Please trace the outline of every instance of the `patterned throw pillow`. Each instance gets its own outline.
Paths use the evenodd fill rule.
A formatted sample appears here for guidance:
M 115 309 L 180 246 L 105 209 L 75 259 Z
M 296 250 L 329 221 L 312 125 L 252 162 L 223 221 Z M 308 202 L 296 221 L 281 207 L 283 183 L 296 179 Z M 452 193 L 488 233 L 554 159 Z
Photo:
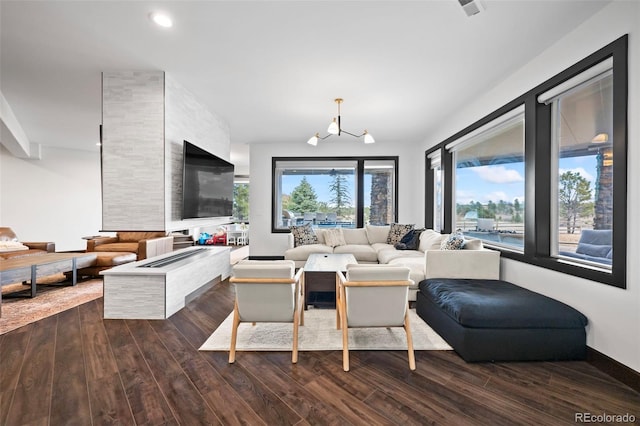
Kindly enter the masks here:
M 325 244 L 331 247 L 341 246 L 346 244 L 342 228 L 332 228 L 326 230 L 324 235 L 325 239 Z
M 463 248 L 465 243 L 464 236 L 461 231 L 457 231 L 449 235 L 449 237 L 443 240 L 440 247 L 441 250 L 459 250 Z
M 387 239 L 387 244 L 395 245 L 396 243 L 400 242 L 403 237 L 410 231 L 414 229 L 414 224 L 402 224 L 392 223 L 390 227 L 389 233 Z
M 296 247 L 304 245 L 317 244 L 318 240 L 310 224 L 306 224 L 301 226 L 290 226 L 291 232 L 294 237 L 294 247 Z

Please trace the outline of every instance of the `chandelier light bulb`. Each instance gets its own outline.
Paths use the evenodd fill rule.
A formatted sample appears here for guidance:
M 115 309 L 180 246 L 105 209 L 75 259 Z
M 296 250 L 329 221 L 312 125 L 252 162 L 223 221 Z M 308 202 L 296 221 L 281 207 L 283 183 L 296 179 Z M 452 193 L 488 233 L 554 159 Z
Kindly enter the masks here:
M 366 144 L 370 144 L 375 143 L 375 139 L 370 135 L 366 129 L 364 132 L 364 143 Z
M 327 132 L 330 134 L 334 135 L 339 133 L 339 127 L 336 121 L 336 118 L 333 118 L 333 120 L 331 124 L 329 126 Z
M 312 136 L 307 142 L 309 144 L 313 146 L 317 146 L 318 141 L 319 137 L 319 135 L 317 132 L 316 135 Z

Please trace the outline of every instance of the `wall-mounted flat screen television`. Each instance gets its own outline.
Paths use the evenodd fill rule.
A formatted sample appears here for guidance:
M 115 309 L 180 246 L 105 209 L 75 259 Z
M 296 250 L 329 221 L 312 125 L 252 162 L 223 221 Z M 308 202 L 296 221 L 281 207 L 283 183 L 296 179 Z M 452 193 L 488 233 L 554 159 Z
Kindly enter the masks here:
M 233 202 L 234 165 L 217 156 L 202 149 L 191 143 L 184 141 L 183 156 L 183 198 L 182 219 L 232 216 Z

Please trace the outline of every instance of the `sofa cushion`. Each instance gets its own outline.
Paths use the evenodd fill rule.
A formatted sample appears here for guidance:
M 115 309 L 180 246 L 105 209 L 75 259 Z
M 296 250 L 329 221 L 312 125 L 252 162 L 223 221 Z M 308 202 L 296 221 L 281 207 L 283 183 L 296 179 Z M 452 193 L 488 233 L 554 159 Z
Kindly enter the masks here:
M 310 224 L 309 223 L 301 226 L 291 226 L 290 229 L 292 234 L 294 238 L 294 247 L 306 245 L 318 244 L 318 240 Z
M 417 291 L 419 283 L 425 278 L 425 260 L 423 256 L 415 256 L 413 257 L 402 257 L 396 258 L 391 260 L 388 264 L 394 266 L 402 266 L 410 268 L 410 279 L 415 283 L 409 288 Z
M 357 228 L 353 229 L 345 228 L 341 228 L 344 236 L 345 244 L 369 245 L 370 244 L 368 239 L 366 230 L 363 228 Z
M 383 243 L 387 243 L 388 233 L 389 235 L 390 226 L 388 225 L 379 226 L 375 225 L 371 225 L 367 224 L 365 228 L 366 233 L 369 244 Z
M 127 263 L 136 261 L 136 254 L 129 252 L 101 252 L 96 255 L 95 267 L 109 267 L 116 266 Z
M 473 238 L 474 239 L 469 239 L 465 238 L 465 242 L 463 246 L 464 251 L 465 250 L 480 250 L 484 249 L 482 240 Z
M 590 256 L 594 257 L 598 257 L 607 258 L 609 253 L 613 248 L 609 245 L 602 245 L 583 243 L 578 243 L 576 253 Z
M 431 229 L 427 229 L 421 233 L 420 238 L 420 243 L 417 249 L 423 252 L 429 250 L 439 250 L 443 236 L 442 234 Z
M 306 261 L 309 255 L 313 253 L 321 253 L 328 254 L 333 253 L 333 248 L 323 244 L 308 244 L 285 250 L 284 256 L 286 260 L 302 261 Z
M 138 253 L 139 246 L 138 242 L 118 242 L 116 243 L 109 243 L 97 245 L 94 250 L 97 252 L 125 252 Z
M 417 257 L 424 258 L 424 253 L 416 250 L 403 250 L 389 249 L 387 250 L 380 250 L 377 254 L 378 258 L 378 262 L 382 264 L 388 264 L 392 260 L 397 258 L 406 257 Z
M 324 235 L 325 245 L 332 247 L 343 246 L 347 244 L 344 237 L 342 228 L 333 228 L 325 230 Z
M 125 232 L 117 232 L 118 239 L 123 242 L 137 242 L 143 240 L 165 237 L 167 233 L 163 232 L 158 232 L 136 231 L 127 231 Z
M 414 224 L 402 224 L 395 223 L 391 224 L 387 239 L 387 243 L 394 245 L 400 241 L 406 234 L 408 232 L 414 228 Z
M 366 244 L 348 244 L 346 245 L 336 246 L 333 252 L 337 254 L 353 254 L 357 261 L 359 262 L 378 263 L 378 255 L 374 249 L 370 245 Z
M 386 243 L 375 243 L 370 246 L 377 252 L 379 252 L 383 250 L 395 250 L 394 246 Z

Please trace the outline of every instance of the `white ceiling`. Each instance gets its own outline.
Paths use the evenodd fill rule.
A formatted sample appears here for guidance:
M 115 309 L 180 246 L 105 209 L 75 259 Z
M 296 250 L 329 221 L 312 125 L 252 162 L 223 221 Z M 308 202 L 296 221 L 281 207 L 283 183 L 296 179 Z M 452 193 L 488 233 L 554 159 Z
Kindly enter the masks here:
M 322 135 L 337 110 L 333 98 L 342 97 L 342 127 L 355 133 L 367 128 L 380 144 L 422 142 L 431 128 L 466 102 L 502 80 L 610 2 L 589 0 L 517 0 L 505 1 L 483 0 L 484 12 L 467 18 L 457 0 L 389 1 L 52 1 L 0 0 L 0 88 L 31 143 L 97 151 L 98 127 L 101 121 L 101 70 L 165 70 L 230 124 L 233 160 L 242 171 L 248 144 L 266 142 L 303 143 L 318 130 Z M 160 29 L 147 18 L 151 11 L 166 10 L 175 21 L 172 29 Z

